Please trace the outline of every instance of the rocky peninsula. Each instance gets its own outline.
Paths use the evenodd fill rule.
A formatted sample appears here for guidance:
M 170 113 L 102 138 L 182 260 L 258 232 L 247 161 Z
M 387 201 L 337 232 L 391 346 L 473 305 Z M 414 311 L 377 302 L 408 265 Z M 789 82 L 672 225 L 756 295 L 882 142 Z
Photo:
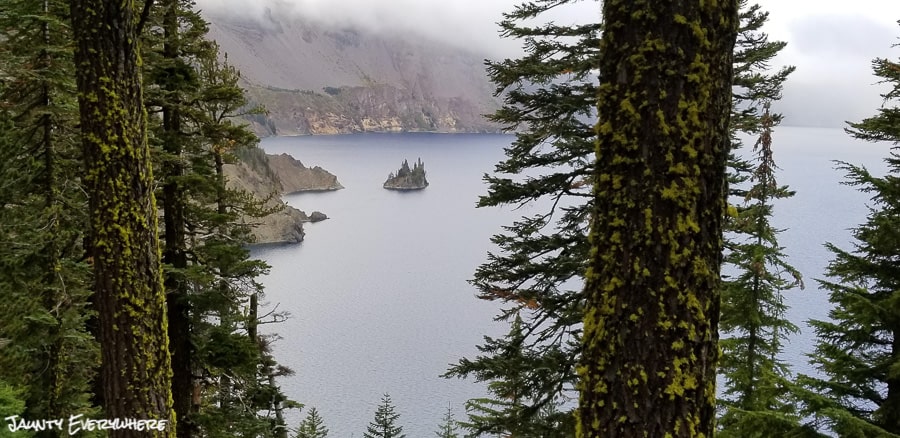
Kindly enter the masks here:
M 345 188 L 338 182 L 337 177 L 319 166 L 308 168 L 288 154 L 284 153 L 279 155 L 267 155 L 269 166 L 276 175 L 281 187 L 281 194 L 288 194 L 311 191 L 331 191 Z
M 253 233 L 256 244 L 273 243 L 297 243 L 302 241 L 305 235 L 302 223 L 307 222 L 315 222 L 327 219 L 326 215 L 317 211 L 309 214 L 283 203 L 280 195 L 308 191 L 325 191 L 343 189 L 336 176 L 318 166 L 310 168 L 287 154 L 275 155 L 267 155 L 259 148 L 241 154 L 237 163 L 224 165 L 228 188 L 247 191 L 260 199 L 266 200 L 265 208 L 284 207 L 279 211 L 262 218 L 247 218 L 247 222 L 253 223 Z
M 404 159 L 399 170 L 395 173 L 391 172 L 383 185 L 384 189 L 397 190 L 420 190 L 426 188 L 429 184 L 426 178 L 426 174 L 424 164 L 420 158 L 410 169 L 408 161 Z

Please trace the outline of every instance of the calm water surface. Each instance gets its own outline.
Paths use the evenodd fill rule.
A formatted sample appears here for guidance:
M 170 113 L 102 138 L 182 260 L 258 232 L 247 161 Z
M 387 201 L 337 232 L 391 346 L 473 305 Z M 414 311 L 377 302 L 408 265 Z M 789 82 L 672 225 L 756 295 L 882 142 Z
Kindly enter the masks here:
M 278 361 L 296 370 L 296 376 L 283 380 L 283 387 L 292 398 L 318 408 L 335 437 L 361 437 L 383 393 L 390 393 L 401 415 L 400 422 L 409 438 L 432 436 L 449 403 L 461 418 L 465 399 L 484 395 L 483 387 L 467 381 L 439 379 L 450 363 L 474 354 L 484 335 L 504 332 L 491 321 L 497 307 L 474 298 L 475 290 L 467 281 L 490 247 L 489 237 L 503 225 L 528 211 L 474 208 L 479 195 L 485 191 L 481 178 L 502 156 L 512 137 L 500 135 L 375 134 L 328 137 L 270 138 L 262 143 L 269 153 L 288 152 L 308 165 L 320 165 L 338 176 L 345 189 L 335 192 L 292 195 L 285 198 L 288 203 L 306 211 L 321 210 L 331 219 L 307 226 L 305 241 L 299 245 L 260 248 L 253 253 L 273 265 L 265 281 L 268 301 L 293 315 L 287 323 L 271 328 L 285 338 L 276 345 Z M 381 187 L 389 172 L 396 172 L 404 158 L 411 161 L 423 159 L 431 186 L 422 191 L 404 192 L 387 191 Z
M 538 210 L 475 209 L 476 199 L 486 191 L 480 177 L 492 169 L 513 137 L 501 135 L 367 134 L 325 137 L 290 137 L 265 139 L 261 145 L 270 153 L 289 153 L 308 165 L 319 165 L 336 174 L 346 189 L 335 192 L 290 195 L 284 200 L 305 211 L 321 210 L 331 219 L 307 226 L 306 240 L 300 245 L 255 248 L 254 255 L 273 266 L 265 281 L 268 302 L 293 316 L 286 323 L 268 327 L 283 336 L 274 349 L 279 362 L 296 370 L 296 376 L 281 379 L 283 387 L 291 398 L 319 409 L 334 437 L 361 437 L 383 393 L 390 393 L 401 416 L 399 422 L 409 438 L 431 437 L 449 403 L 459 419 L 464 418 L 464 400 L 485 395 L 484 387 L 467 381 L 441 379 L 437 377 L 462 356 L 473 357 L 483 335 L 501 335 L 507 328 L 491 322 L 498 305 L 477 300 L 467 281 L 492 247 L 488 238 L 516 218 Z M 777 205 L 775 225 L 786 229 L 780 240 L 792 262 L 806 277 L 807 289 L 788 293 L 789 317 L 805 330 L 788 345 L 784 356 L 801 372 L 810 372 L 804 356 L 812 347 L 812 335 L 803 322 L 810 318 L 823 318 L 828 310 L 827 296 L 818 290 L 816 281 L 831 257 L 821 247 L 826 240 L 847 248 L 849 229 L 865 219 L 867 197 L 840 183 L 843 175 L 831 161 L 836 159 L 865 164 L 876 173 L 882 173 L 888 147 L 853 141 L 837 129 L 780 128 L 775 134 L 776 160 L 781 168 L 779 183 L 791 185 L 798 195 Z M 381 184 L 403 159 L 423 158 L 431 185 L 425 191 L 402 193 L 381 189 Z M 292 414 L 290 421 L 295 426 L 303 414 Z

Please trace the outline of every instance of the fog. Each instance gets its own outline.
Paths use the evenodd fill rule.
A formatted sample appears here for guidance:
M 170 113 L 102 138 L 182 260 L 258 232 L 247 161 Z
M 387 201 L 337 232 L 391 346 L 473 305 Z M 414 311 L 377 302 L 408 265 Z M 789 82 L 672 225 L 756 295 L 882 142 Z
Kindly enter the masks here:
M 900 48 L 891 49 L 900 34 L 900 0 L 856 0 L 852 2 L 831 0 L 758 0 L 771 14 L 765 30 L 775 40 L 788 41 L 788 46 L 772 65 L 794 65 L 798 68 L 787 83 L 783 100 L 775 108 L 786 114 L 785 124 L 840 127 L 847 120 L 857 120 L 872 114 L 882 103 L 878 95 L 884 87 L 875 85 L 877 78 L 871 75 L 871 60 L 876 57 L 900 59 Z M 413 38 L 429 38 L 471 50 L 493 59 L 517 56 L 521 51 L 521 42 L 500 38 L 498 22 L 521 1 L 513 0 L 197 0 L 198 7 L 212 13 L 264 17 L 267 10 L 275 17 L 297 15 L 337 26 L 362 27 L 373 31 L 407 35 Z M 595 0 L 583 0 L 559 8 L 549 17 L 561 24 L 600 20 L 600 3 Z
M 857 121 L 874 114 L 884 101 L 880 96 L 887 88 L 884 84 L 878 84 L 879 79 L 872 74 L 872 59 L 877 58 L 888 58 L 896 61 L 900 56 L 900 50 L 890 47 L 899 41 L 900 26 L 884 18 L 878 19 L 860 14 L 839 15 L 827 14 L 811 15 L 790 20 L 787 35 L 781 39 L 788 41 L 788 46 L 779 57 L 778 64 L 789 64 L 797 66 L 797 70 L 787 82 L 783 100 L 778 106 L 786 115 L 786 124 L 805 126 L 844 127 L 846 121 Z M 895 17 L 900 18 L 900 9 Z
M 520 42 L 500 38 L 498 22 L 503 19 L 503 13 L 512 11 L 519 2 L 510 0 L 452 0 L 448 1 L 426 0 L 267 0 L 260 1 L 242 0 L 196 0 L 200 8 L 211 13 L 263 17 L 270 10 L 277 16 L 294 14 L 338 26 L 357 26 L 379 32 L 399 33 L 436 40 L 481 53 L 493 58 L 515 56 L 520 52 Z M 581 0 L 572 5 L 565 5 L 551 15 L 552 20 L 567 24 L 600 19 L 599 4 L 596 0 Z

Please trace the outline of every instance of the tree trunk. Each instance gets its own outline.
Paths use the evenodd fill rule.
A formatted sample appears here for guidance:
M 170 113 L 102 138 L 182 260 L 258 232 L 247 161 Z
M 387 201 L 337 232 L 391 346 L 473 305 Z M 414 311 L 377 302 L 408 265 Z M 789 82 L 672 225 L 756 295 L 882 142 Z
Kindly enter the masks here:
M 51 94 L 49 81 L 46 77 L 41 80 L 40 91 L 40 103 L 46 113 L 40 116 L 41 142 L 44 157 L 44 199 L 49 221 L 48 226 L 49 237 L 44 248 L 44 255 L 46 259 L 46 270 L 44 300 L 44 306 L 56 320 L 48 331 L 48 338 L 47 365 L 48 386 L 46 415 L 50 418 L 59 418 L 63 416 L 59 401 L 64 380 L 63 369 L 60 356 L 63 341 L 60 335 L 62 325 L 60 296 L 57 292 L 57 279 L 60 261 L 58 240 L 60 223 L 59 212 L 59 189 L 57 183 L 56 157 L 54 148 L 53 127 L 54 122 L 50 114 Z M 41 51 L 40 62 L 41 68 L 49 70 L 52 66 L 52 60 L 47 48 Z M 42 36 L 46 47 L 51 47 L 49 22 L 44 22 L 42 26 Z M 43 437 L 55 437 L 61 435 L 57 429 L 37 433 Z M 42 12 L 49 20 L 50 10 L 48 0 L 42 2 Z
M 191 313 L 187 282 L 183 272 L 187 267 L 185 208 L 186 196 L 182 180 L 184 169 L 182 162 L 183 142 L 181 122 L 182 117 L 179 107 L 177 85 L 172 78 L 165 84 L 167 93 L 162 109 L 163 125 L 163 147 L 166 154 L 162 170 L 163 188 L 164 245 L 163 261 L 173 269 L 165 275 L 166 300 L 169 320 L 168 331 L 172 361 L 172 384 L 173 406 L 179 425 L 177 432 L 178 438 L 189 438 L 195 433 L 191 416 L 193 400 L 193 359 Z M 178 0 L 166 0 L 160 4 L 163 9 L 163 59 L 172 65 L 177 65 L 179 55 Z
M 112 419 L 157 419 L 170 421 L 166 431 L 110 430 L 110 437 L 173 436 L 175 430 L 171 391 L 165 300 L 161 273 L 157 221 L 139 68 L 138 37 L 135 25 L 135 9 L 133 0 L 71 0 L 71 14 L 76 46 L 75 59 L 86 170 L 84 178 L 89 197 L 91 249 L 102 358 L 100 378 L 103 385 L 106 417 Z
M 731 103 L 732 52 L 737 30 L 737 0 L 688 2 L 608 0 L 603 5 L 604 29 L 601 45 L 598 140 L 594 181 L 595 208 L 590 236 L 592 247 L 587 278 L 578 430 L 578 437 L 712 437 L 716 405 L 715 368 L 718 355 L 719 273 L 722 256 L 722 226 L 726 203 L 726 159 L 729 142 L 728 126 Z

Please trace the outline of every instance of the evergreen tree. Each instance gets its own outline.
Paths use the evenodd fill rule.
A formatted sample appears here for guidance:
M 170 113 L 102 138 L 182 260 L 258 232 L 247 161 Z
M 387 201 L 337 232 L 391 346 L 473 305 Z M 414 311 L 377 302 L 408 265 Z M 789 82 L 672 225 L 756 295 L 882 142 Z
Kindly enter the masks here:
M 385 393 L 376 411 L 374 421 L 370 422 L 365 433 L 363 435 L 364 438 L 406 438 L 402 431 L 402 426 L 397 425 L 396 423 L 400 416 L 396 411 L 389 395 Z
M 774 200 L 788 198 L 794 194 L 785 186 L 779 186 L 775 179 L 776 166 L 773 158 L 772 135 L 776 120 L 769 111 L 768 104 L 764 104 L 760 136 L 753 149 L 759 155 L 751 179 L 753 186 L 746 191 L 745 199 L 729 228 L 739 236 L 730 238 L 725 264 L 734 266 L 736 274 L 723 280 L 720 329 L 729 337 L 719 342 L 722 351 L 721 372 L 725 378 L 722 404 L 724 412 L 719 424 L 721 437 L 763 437 L 780 436 L 799 427 L 800 420 L 791 401 L 784 398 L 789 392 L 789 368 L 778 356 L 787 337 L 798 332 L 798 328 L 785 318 L 786 306 L 783 301 L 781 292 L 801 285 L 799 272 L 788 264 L 777 241 L 778 230 L 770 224 Z
M 448 409 L 442 420 L 442 422 L 435 433 L 436 436 L 440 438 L 459 438 L 457 431 L 459 427 L 458 422 L 454 418 L 451 406 L 448 403 Z
M 769 13 L 762 10 L 760 5 L 751 3 L 747 0 L 740 0 L 740 17 L 739 33 L 735 43 L 733 79 L 734 83 L 733 108 L 730 125 L 735 132 L 757 133 L 761 127 L 763 110 L 766 102 L 774 102 L 781 99 L 784 81 L 797 69 L 793 66 L 785 66 L 770 73 L 770 62 L 788 44 L 783 41 L 770 41 L 767 33 L 761 31 L 769 17 Z M 772 113 L 774 124 L 780 123 L 782 116 L 776 113 Z M 733 138 L 733 149 L 741 146 L 739 140 Z
M 139 48 L 140 21 L 133 1 L 89 0 L 72 0 L 70 6 L 75 44 L 75 62 L 85 166 L 85 184 L 89 199 L 89 253 L 93 263 L 95 301 L 98 313 L 102 360 L 100 376 L 106 418 L 151 418 L 169 421 L 169 427 L 164 431 L 140 432 L 148 436 L 174 436 L 175 425 L 171 402 L 170 360 L 166 327 L 165 301 L 160 260 L 156 210 L 149 150 L 146 138 L 146 114 L 143 106 Z M 127 429 L 110 430 L 111 437 L 130 436 L 135 433 Z
M 235 69 L 219 63 L 217 46 L 203 39 L 208 29 L 189 1 L 144 1 L 140 6 L 74 2 L 71 28 L 60 21 L 69 18 L 69 5 L 59 0 L 34 1 L 10 0 L 0 11 L 0 71 L 4 71 L 0 87 L 0 188 L 0 235 L 7 244 L 0 251 L 0 295 L 9 305 L 0 307 L 0 339 L 9 339 L 0 358 L 0 376 L 27 390 L 26 414 L 31 418 L 54 418 L 93 413 L 88 388 L 100 353 L 87 331 L 90 263 L 99 269 L 94 286 L 103 289 L 94 298 L 102 313 L 96 321 L 98 338 L 112 326 L 132 327 L 109 318 L 116 312 L 123 318 L 136 316 L 107 307 L 157 295 L 153 275 L 156 238 L 149 237 L 157 216 L 146 189 L 159 186 L 164 239 L 165 286 L 174 356 L 173 400 L 180 423 L 179 434 L 286 436 L 282 410 L 296 405 L 280 391 L 274 379 L 291 371 L 278 365 L 270 353 L 271 338 L 258 335 L 259 309 L 262 287 L 255 279 L 269 268 L 263 263 L 249 259 L 250 228 L 243 220 L 268 214 L 263 201 L 227 188 L 222 167 L 239 151 L 255 149 L 256 136 L 230 119 L 250 112 Z M 158 319 L 156 301 L 149 300 L 133 334 L 146 337 L 147 353 L 118 354 L 119 365 L 104 364 L 107 374 L 97 382 L 94 402 L 102 403 L 110 386 L 110 369 L 122 369 L 121 378 L 136 378 L 134 359 L 146 360 L 151 386 L 164 380 L 161 343 L 156 332 Z M 73 27 L 80 36 L 82 115 L 110 120 L 81 119 L 83 126 L 92 128 L 83 145 L 89 164 L 83 162 L 77 129 L 72 34 Z M 134 104 L 142 98 L 151 117 L 150 137 L 158 180 L 150 185 L 142 129 Z M 107 31 L 123 19 L 123 39 L 111 39 L 82 32 L 94 13 L 102 15 Z M 145 95 L 130 75 L 138 64 L 134 46 L 135 27 L 143 27 Z M 142 409 L 147 400 L 126 401 L 131 394 L 120 394 L 118 405 L 107 409 Z M 104 54 L 115 44 L 127 45 L 124 59 L 85 54 Z M 131 175 L 121 169 L 135 172 L 133 182 L 102 186 L 111 177 Z M 137 351 L 129 342 L 106 339 L 106 350 L 116 347 Z M 85 192 L 92 192 L 92 224 L 88 224 Z M 127 285 L 138 290 L 138 295 L 111 283 L 130 276 Z M 141 396 L 165 397 L 157 385 Z M 125 259 L 118 262 L 104 255 L 124 250 Z M 108 129 L 97 135 L 102 126 L 123 128 L 120 132 Z M 105 75 L 111 69 L 125 74 L 121 77 Z M 137 200 L 145 210 L 126 206 Z M 84 188 L 79 178 L 89 168 Z M 136 189 L 131 194 L 110 189 Z M 100 231 L 86 237 L 83 230 Z
M 501 302 L 506 306 L 497 319 L 510 320 L 522 317 L 507 337 L 488 340 L 475 360 L 463 359 L 446 373 L 449 378 L 473 376 L 479 381 L 489 381 L 489 387 L 517 386 L 517 408 L 496 408 L 509 402 L 501 393 L 497 399 L 471 401 L 487 409 L 476 409 L 469 419 L 473 433 L 526 433 L 526 428 L 552 436 L 573 436 L 574 424 L 569 406 L 574 399 L 583 295 L 579 285 L 586 266 L 588 218 L 591 206 L 589 187 L 595 136 L 593 129 L 597 87 L 592 71 L 599 63 L 600 23 L 591 23 L 566 26 L 550 22 L 534 25 L 549 14 L 574 6 L 578 1 L 540 0 L 519 5 L 500 22 L 502 36 L 523 40 L 524 57 L 488 63 L 488 74 L 505 104 L 489 118 L 517 135 L 506 151 L 507 158 L 496 166 L 494 174 L 484 176 L 489 186 L 488 194 L 479 200 L 478 207 L 527 204 L 540 199 L 552 204 L 551 210 L 519 219 L 491 239 L 501 251 L 488 254 L 488 261 L 478 268 L 472 280 L 482 299 Z
M 259 298 L 263 287 L 256 279 L 267 272 L 267 264 L 250 258 L 246 245 L 253 239 L 244 218 L 260 217 L 272 211 L 248 193 L 227 189 L 223 166 L 235 158 L 233 154 L 256 149 L 257 137 L 244 126 L 230 121 L 250 111 L 235 69 L 219 59 L 218 46 L 205 39 L 208 27 L 190 0 L 162 0 L 150 12 L 143 45 L 148 59 L 145 77 L 151 86 L 145 100 L 149 113 L 155 115 L 150 135 L 158 165 L 164 224 L 164 259 L 170 334 L 180 333 L 178 341 L 172 343 L 174 405 L 180 422 L 179 435 L 287 436 L 282 410 L 294 406 L 276 385 L 275 378 L 291 371 L 278 365 L 270 353 L 270 339 L 257 334 Z
M 197 173 L 203 176 L 204 195 L 198 197 L 206 200 L 190 212 L 192 230 L 203 238 L 194 237 L 192 245 L 198 267 L 197 277 L 208 281 L 194 301 L 196 314 L 216 317 L 195 319 L 194 331 L 203 346 L 200 350 L 200 357 L 209 358 L 213 362 L 201 362 L 205 374 L 212 383 L 204 394 L 210 405 L 204 427 L 209 430 L 223 428 L 260 430 L 264 436 L 285 437 L 287 430 L 282 410 L 299 406 L 286 397 L 276 383 L 276 378 L 293 374 L 291 370 L 278 364 L 271 353 L 271 344 L 276 337 L 259 335 L 258 323 L 283 321 L 284 314 L 271 312 L 269 321 L 263 321 L 259 315 L 259 302 L 263 295 L 263 285 L 256 279 L 268 272 L 268 265 L 261 261 L 251 259 L 246 245 L 252 242 L 251 227 L 245 220 L 264 216 L 278 210 L 263 207 L 268 199 L 258 200 L 248 193 L 227 188 L 224 165 L 235 160 L 236 154 L 263 153 L 256 148 L 257 137 L 242 124 L 234 124 L 232 120 L 255 109 L 247 109 L 247 102 L 239 85 L 240 77 L 236 69 L 214 57 L 200 59 L 197 70 L 202 84 L 198 107 L 202 115 L 198 130 L 202 139 L 202 150 L 196 158 L 213 167 Z M 233 354 L 232 350 L 241 352 L 251 345 L 251 355 Z M 218 358 L 233 358 L 221 363 Z M 214 208 L 200 208 L 209 205 Z
M 21 395 L 11 386 L 2 380 L 0 380 L 0 419 L 5 419 L 16 416 L 22 417 L 25 409 L 25 402 L 21 399 Z M 28 437 L 32 434 L 26 431 L 11 432 L 6 426 L 0 429 L 0 438 L 11 438 Z
M 191 285 L 186 276 L 188 261 L 187 205 L 189 201 L 187 190 L 187 158 L 192 156 L 190 148 L 196 144 L 190 136 L 189 103 L 199 85 L 197 76 L 190 64 L 198 56 L 210 56 L 208 43 L 201 39 L 206 30 L 205 23 L 195 14 L 189 15 L 190 5 L 180 0 L 158 0 L 148 19 L 150 24 L 144 47 L 148 73 L 145 77 L 149 89 L 145 97 L 149 112 L 159 116 L 152 125 L 151 138 L 155 148 L 161 192 L 158 196 L 163 220 L 162 239 L 168 325 L 172 358 L 172 387 L 174 412 L 179 421 L 177 437 L 189 438 L 197 432 L 197 424 L 193 417 L 195 410 L 193 394 L 198 383 L 194 380 L 195 368 L 194 336 L 184 336 L 193 332 L 190 291 Z
M 297 431 L 296 438 L 325 438 L 328 434 L 328 430 L 324 424 L 324 420 L 319 415 L 316 408 L 313 407 L 301 423 Z
M 521 39 L 526 53 L 522 58 L 488 63 L 488 71 L 505 103 L 502 109 L 490 117 L 517 135 L 494 174 L 485 177 L 490 187 L 478 206 L 525 205 L 541 199 L 553 208 L 515 222 L 491 240 L 501 249 L 488 255 L 488 261 L 477 269 L 473 282 L 483 299 L 500 301 L 506 305 L 497 319 L 509 319 L 522 314 L 524 341 L 517 341 L 511 334 L 482 346 L 482 354 L 474 360 L 463 359 L 448 371 L 447 376 L 474 376 L 477 380 L 529 382 L 519 393 L 531 392 L 533 398 L 523 400 L 517 417 L 510 417 L 511 411 L 479 412 L 479 422 L 497 432 L 530 416 L 535 428 L 542 417 L 547 420 L 540 429 L 547 433 L 552 429 L 566 437 L 575 434 L 568 403 L 574 398 L 575 364 L 579 361 L 583 292 L 580 288 L 588 256 L 587 226 L 592 202 L 589 191 L 595 137 L 592 127 L 598 87 L 591 69 L 599 65 L 599 23 L 563 27 L 555 23 L 537 24 L 549 13 L 571 6 L 576 1 L 538 1 L 521 4 L 500 23 L 505 37 Z M 769 73 L 769 61 L 784 47 L 784 43 L 770 41 L 760 30 L 768 17 L 758 6 L 742 2 L 741 23 L 734 58 L 735 88 L 731 128 L 737 132 L 758 133 L 761 103 L 780 99 L 781 84 L 793 70 L 793 66 Z M 731 195 L 743 200 L 747 189 L 737 184 L 746 181 L 755 166 L 736 155 L 729 159 L 730 177 L 735 185 Z M 532 366 L 509 366 L 519 356 L 529 356 Z M 740 146 L 737 136 L 733 137 L 733 148 Z M 511 373 L 526 372 L 527 379 Z
M 527 348 L 527 338 L 522 317 L 515 315 L 509 334 L 499 339 L 485 337 L 485 343 L 477 348 L 483 354 L 472 361 L 462 358 L 457 368 L 477 369 L 471 373 L 479 381 L 487 382 L 489 397 L 472 399 L 467 402 L 468 420 L 460 424 L 474 435 L 506 435 L 525 438 L 569 437 L 574 429 L 572 416 L 567 412 L 560 412 L 553 404 L 547 404 L 537 413 L 531 411 L 531 407 L 536 406 L 547 393 L 558 389 L 539 386 L 548 379 L 547 374 L 558 372 L 551 367 L 566 360 L 565 352 L 550 346 L 539 353 Z
M 586 277 L 583 352 L 579 367 L 580 393 L 576 437 L 698 437 L 714 435 L 721 253 L 726 194 L 726 171 L 731 103 L 733 50 L 738 27 L 738 1 L 661 4 L 620 0 L 603 2 L 604 31 L 601 40 L 600 76 L 593 215 L 590 234 L 591 252 Z
M 73 56 L 68 23 L 68 4 L 60 0 L 35 1 L 9 0 L 0 10 L 0 68 L 3 78 L 0 88 L 0 100 L 4 108 L 3 138 L 0 143 L 0 238 L 4 243 L 0 249 L 0 298 L 4 303 L 0 312 L 0 338 L 12 339 L 0 356 L 0 377 L 24 389 L 28 418 L 65 418 L 71 415 L 92 413 L 89 392 L 99 354 L 96 344 L 86 329 L 89 273 L 82 245 L 86 223 L 86 201 L 79 179 L 82 167 L 78 138 Z
M 854 244 L 850 250 L 840 248 L 831 243 L 825 244 L 834 257 L 825 271 L 829 280 L 820 281 L 821 286 L 828 291 L 834 308 L 829 312 L 829 320 L 810 320 L 818 338 L 811 362 L 822 374 L 822 378 L 804 377 L 801 381 L 809 389 L 803 395 L 806 414 L 822 421 L 827 428 L 842 437 L 900 437 L 900 374 L 898 368 L 900 333 L 900 315 L 897 304 L 900 293 L 900 146 L 900 108 L 897 104 L 900 93 L 900 62 L 877 58 L 873 63 L 874 73 L 891 87 L 883 96 L 885 103 L 876 115 L 857 123 L 851 123 L 846 132 L 859 140 L 892 142 L 893 146 L 887 159 L 888 174 L 881 177 L 872 174 L 863 167 L 845 163 L 840 166 L 848 174 L 846 183 L 872 195 L 867 221 L 853 230 Z
M 798 332 L 797 327 L 784 318 L 786 309 L 781 294 L 783 290 L 802 285 L 800 273 L 786 262 L 777 241 L 778 230 L 771 227 L 772 201 L 791 197 L 794 193 L 776 184 L 772 145 L 772 129 L 781 122 L 781 115 L 770 111 L 769 106 L 780 99 L 784 82 L 796 68 L 788 66 L 770 73 L 768 65 L 772 58 L 787 45 L 783 41 L 769 41 L 767 34 L 761 30 L 769 16 L 758 5 L 742 0 L 739 32 L 734 53 L 734 90 L 731 126 L 732 140 L 729 156 L 729 190 L 734 216 L 726 216 L 725 264 L 730 274 L 723 277 L 721 327 L 724 339 L 720 341 L 722 355 L 720 372 L 725 382 L 718 426 L 721 436 L 775 436 L 797 430 L 799 419 L 787 398 L 790 372 L 788 366 L 777 358 L 787 337 Z M 738 133 L 758 135 L 754 149 L 756 160 L 741 155 L 743 145 Z

